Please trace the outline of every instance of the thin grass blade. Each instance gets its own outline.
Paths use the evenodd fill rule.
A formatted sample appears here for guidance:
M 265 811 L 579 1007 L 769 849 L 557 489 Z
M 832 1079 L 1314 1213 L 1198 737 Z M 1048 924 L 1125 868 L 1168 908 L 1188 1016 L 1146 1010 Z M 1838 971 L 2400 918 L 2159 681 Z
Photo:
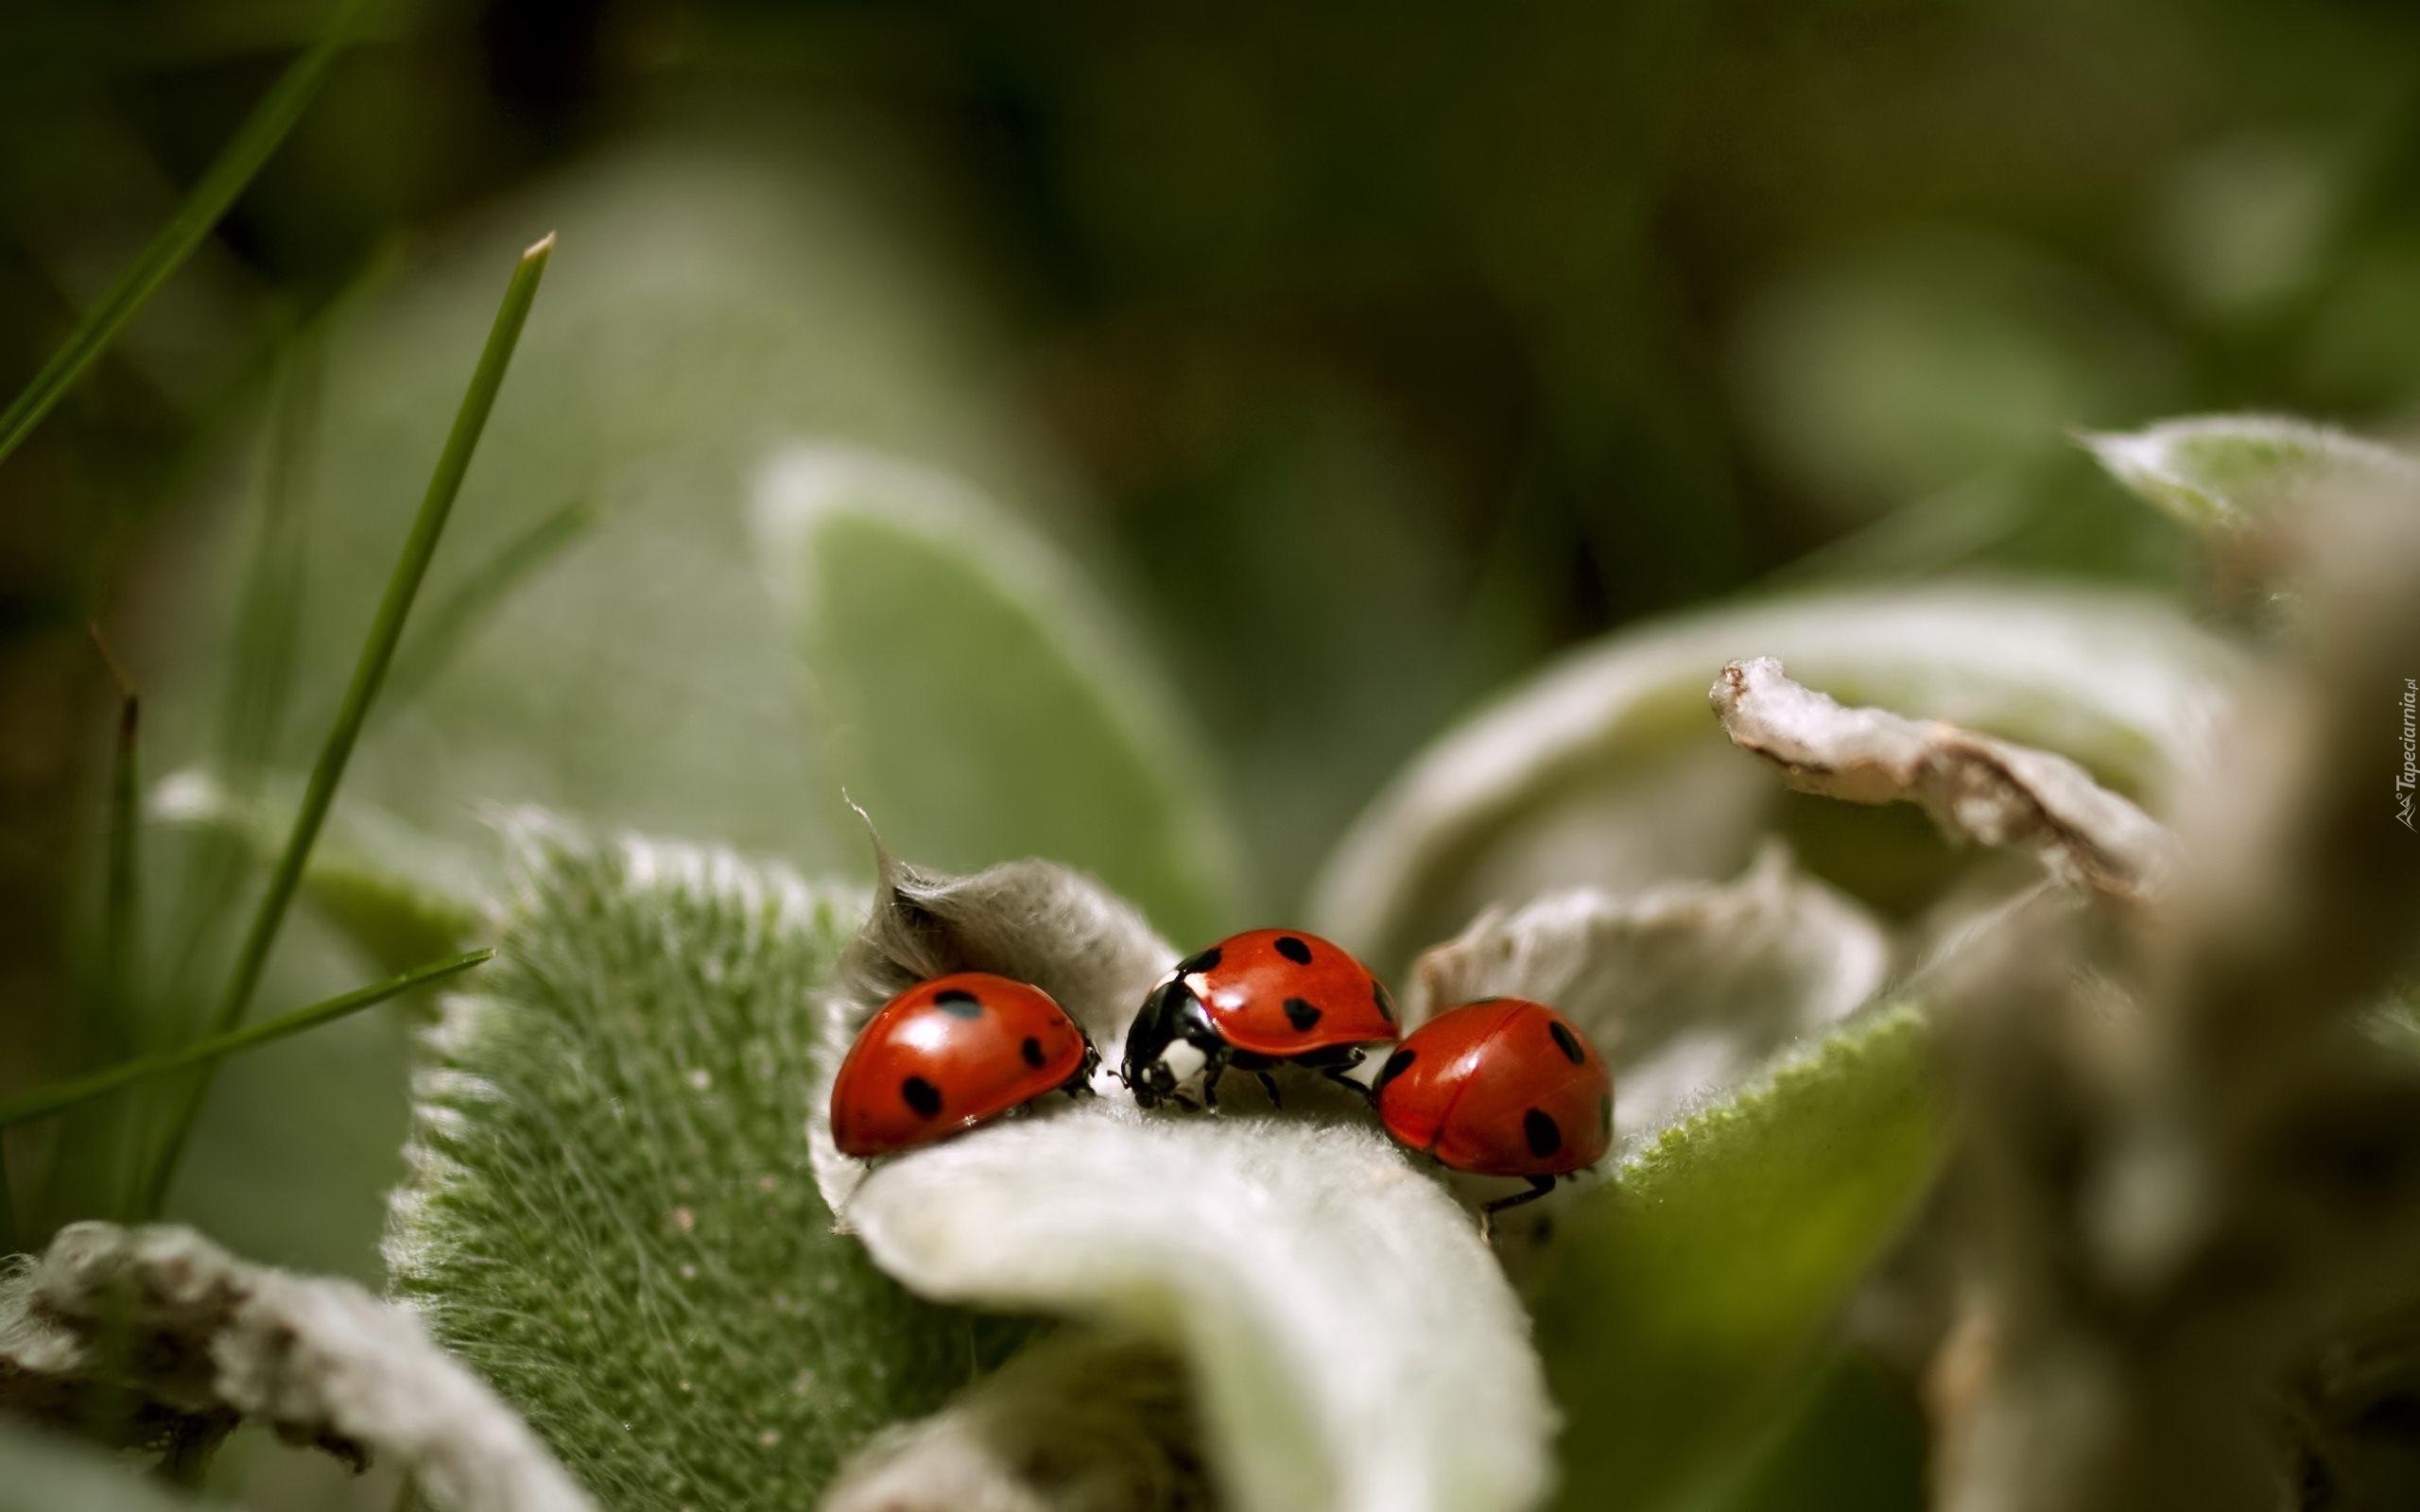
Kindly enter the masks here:
M 503 381 L 554 245 L 551 233 L 526 250 L 511 279 L 411 529 L 369 631 L 350 683 L 309 777 L 288 837 L 268 882 L 227 984 L 214 1006 L 206 1034 L 222 1035 L 242 1021 L 355 744 L 395 654 L 408 612 L 424 577 Z M 211 1066 L 207 1063 L 175 1108 L 164 1143 L 139 1194 L 142 1214 L 156 1215 L 209 1084 Z
M 109 802 L 101 945 L 100 980 L 112 1014 L 123 1012 L 130 1000 L 130 971 L 137 947 L 140 824 L 138 752 L 141 699 L 95 623 L 88 627 L 92 642 L 118 693 L 120 704 L 115 732 Z
M 489 560 L 468 576 L 452 594 L 424 616 L 422 630 L 403 645 L 390 673 L 386 709 L 405 706 L 451 662 L 456 653 L 513 589 L 576 541 L 596 520 L 596 511 L 589 499 L 580 495 L 555 508 L 501 546 Z
M 378 1005 L 416 988 L 461 972 L 493 957 L 493 950 L 480 949 L 427 963 L 398 975 L 298 1009 L 181 1046 L 135 1058 L 80 1077 L 32 1090 L 0 1103 L 0 1130 L 47 1117 L 148 1078 L 213 1062 L 233 1054 L 287 1037 Z
M 351 41 L 364 0 L 348 0 L 322 39 L 288 67 L 194 187 L 175 215 L 155 235 L 0 417 L 0 460 L 5 460 L 131 318 L 216 225 L 293 128 L 324 83 L 333 62 Z
M 257 521 L 243 571 L 227 657 L 229 673 L 217 713 L 215 776 L 229 791 L 248 798 L 257 793 L 279 742 L 300 661 L 311 507 L 320 401 L 325 383 L 323 343 L 317 328 L 296 334 L 278 366 L 266 430 L 264 475 L 256 505 Z M 228 919 L 241 901 L 247 851 L 225 835 L 205 834 L 188 856 L 171 917 L 174 940 L 153 990 L 174 1012 L 147 1025 L 165 1042 L 206 1033 L 201 1018 L 213 1005 L 202 981 L 209 948 L 223 938 Z
M 223 780 L 246 788 L 275 752 L 297 671 L 325 370 L 323 334 L 315 327 L 297 334 L 278 366 L 265 438 L 257 527 L 244 570 L 230 651 L 231 674 L 219 714 L 216 758 Z

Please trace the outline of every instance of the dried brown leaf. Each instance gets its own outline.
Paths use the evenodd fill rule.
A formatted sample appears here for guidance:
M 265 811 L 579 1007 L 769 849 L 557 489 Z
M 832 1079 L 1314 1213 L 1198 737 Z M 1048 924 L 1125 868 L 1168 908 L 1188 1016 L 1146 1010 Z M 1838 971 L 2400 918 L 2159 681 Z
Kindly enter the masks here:
M 377 1454 L 410 1472 L 432 1505 L 454 1512 L 587 1512 L 593 1504 L 523 1423 L 486 1384 L 431 1341 L 418 1317 L 343 1280 L 300 1276 L 243 1262 L 189 1229 L 166 1226 L 132 1229 L 90 1221 L 70 1226 L 0 1291 L 0 1403 L 38 1415 L 73 1411 L 92 1387 L 129 1392 L 171 1436 L 188 1424 L 251 1419 L 358 1463 Z
M 1914 802 L 1946 833 L 1979 844 L 2029 850 L 2061 879 L 2121 901 L 2141 903 L 2156 893 L 2170 870 L 2175 844 L 2168 831 L 2128 799 L 2098 784 L 2081 765 L 2062 756 L 1980 734 L 1943 721 L 1910 719 L 1880 709 L 1848 707 L 1789 679 L 1778 659 L 1762 657 L 1725 664 L 1709 692 L 1709 700 L 1733 743 L 1774 765 L 1787 783 L 1799 791 L 1862 803 Z

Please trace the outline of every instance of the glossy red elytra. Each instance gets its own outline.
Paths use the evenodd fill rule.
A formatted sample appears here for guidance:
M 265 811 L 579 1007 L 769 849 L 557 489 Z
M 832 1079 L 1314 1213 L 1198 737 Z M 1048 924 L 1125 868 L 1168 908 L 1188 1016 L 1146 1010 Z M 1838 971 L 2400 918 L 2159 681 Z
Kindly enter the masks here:
M 1488 1215 L 1544 1195 L 1560 1177 L 1601 1160 L 1612 1142 L 1613 1084 L 1610 1071 L 1598 1049 L 1565 1017 L 1545 1005 L 1525 999 L 1497 998 L 1453 1007 L 1431 1019 L 1403 1040 L 1385 1063 L 1374 1084 L 1374 1104 L 1385 1130 L 1399 1143 L 1432 1155 L 1448 1168 L 1483 1175 L 1530 1177 L 1530 1190 L 1485 1205 Z
M 991 973 L 962 972 L 925 981 L 894 996 L 867 1022 L 843 1061 L 832 1092 L 831 1120 L 836 1145 L 846 1155 L 863 1158 L 889 1154 L 942 1139 L 1057 1091 L 1084 1095 L 1098 1056 L 1082 1030 L 1048 994 L 1035 987 Z
M 1219 1077 L 1229 1068 L 1257 1073 L 1274 1101 L 1277 1088 L 1267 1073 L 1281 1062 L 1306 1065 L 1337 1078 L 1362 1059 L 1365 1046 L 1393 1042 L 1398 1033 L 1392 1002 L 1382 984 L 1353 955 L 1324 939 L 1299 931 L 1263 929 L 1232 936 L 1183 961 L 1149 994 L 1126 1040 L 1122 1077 L 1145 1108 L 1175 1096 L 1179 1087 L 1200 1074 L 1204 1103 L 1215 1108 Z

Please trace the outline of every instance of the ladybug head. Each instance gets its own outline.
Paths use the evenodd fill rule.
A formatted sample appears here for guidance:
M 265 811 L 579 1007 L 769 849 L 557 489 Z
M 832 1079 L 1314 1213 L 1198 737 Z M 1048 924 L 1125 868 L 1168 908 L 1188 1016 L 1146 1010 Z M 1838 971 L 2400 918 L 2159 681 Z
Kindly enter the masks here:
M 1199 1000 L 1181 975 L 1173 974 L 1156 986 L 1147 997 L 1127 1035 L 1120 1077 L 1141 1108 L 1149 1109 L 1173 1097 L 1179 1086 L 1202 1068 L 1204 1051 L 1194 1042 L 1211 1030 Z
M 1155 1061 L 1139 1074 L 1130 1072 L 1124 1078 L 1138 1107 L 1149 1109 L 1174 1097 L 1177 1082 L 1175 1074 L 1164 1058 Z

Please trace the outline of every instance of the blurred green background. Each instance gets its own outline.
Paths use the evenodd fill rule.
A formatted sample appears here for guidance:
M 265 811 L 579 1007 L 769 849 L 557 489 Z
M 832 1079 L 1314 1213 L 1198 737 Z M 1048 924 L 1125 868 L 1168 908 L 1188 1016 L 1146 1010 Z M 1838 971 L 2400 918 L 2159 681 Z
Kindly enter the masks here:
M 1207 770 L 1237 825 L 1228 897 L 1283 911 L 1360 806 L 1424 739 L 1555 649 L 1662 610 L 1768 585 L 1993 567 L 2164 583 L 2189 571 L 2169 526 L 2123 502 L 2066 435 L 2205 408 L 2286 408 L 2391 434 L 2420 395 L 2420 9 L 2388 0 L 1872 0 L 1447 7 L 1232 6 L 1214 18 L 1115 6 L 387 2 L 235 212 L 0 475 L 0 1079 L 23 1086 L 134 1035 L 77 1004 L 114 693 L 85 635 L 102 625 L 147 696 L 151 773 L 214 755 L 287 772 L 307 759 L 514 250 L 559 227 L 563 248 L 439 569 L 458 602 L 486 564 L 511 583 L 428 679 L 426 710 L 373 728 L 347 794 L 417 836 L 469 844 L 495 795 L 786 855 L 808 869 L 859 867 L 861 847 L 797 755 L 819 735 L 764 689 L 790 650 L 762 612 L 719 593 L 750 544 L 683 514 L 683 500 L 734 495 L 779 438 L 831 437 L 952 470 L 1058 541 L 1175 675 L 1167 739 Z M 328 26 L 324 5 L 14 0 L 0 10 L 0 389 L 13 391 L 159 224 L 287 61 Z M 369 1018 L 230 1069 L 182 1209 L 263 1258 L 374 1274 L 379 1196 L 402 1120 L 402 1024 Z M 233 607 L 277 538 L 279 490 L 305 499 L 307 591 L 266 633 Z M 300 931 L 263 1006 L 359 977 L 332 939 Z M 947 864 L 1021 840 L 906 816 L 903 850 Z

